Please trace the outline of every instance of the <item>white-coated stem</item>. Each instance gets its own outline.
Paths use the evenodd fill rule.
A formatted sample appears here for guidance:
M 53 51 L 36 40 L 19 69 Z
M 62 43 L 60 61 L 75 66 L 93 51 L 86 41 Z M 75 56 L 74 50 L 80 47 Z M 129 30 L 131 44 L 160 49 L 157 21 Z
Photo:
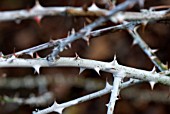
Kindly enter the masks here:
M 3 21 L 21 20 L 31 18 L 38 16 L 40 17 L 47 16 L 54 16 L 58 15 L 63 16 L 69 15 L 76 16 L 105 16 L 109 11 L 110 10 L 106 10 L 98 8 L 99 9 L 91 8 L 89 6 L 88 11 L 83 10 L 83 8 L 81 7 L 46 7 L 42 7 L 41 5 L 41 8 L 33 8 L 29 10 L 24 9 L 20 10 L 10 11 L 1 11 L 0 14 L 0 22 Z M 156 20 L 167 19 L 170 17 L 169 13 L 167 16 L 167 10 L 163 10 L 161 11 L 157 11 L 149 12 L 151 11 L 139 12 L 120 12 L 115 15 L 114 18 L 118 19 L 122 19 L 130 21 L 139 20 L 149 20 L 151 21 Z
M 106 94 L 110 93 L 113 87 L 108 83 L 106 83 L 106 87 L 102 90 L 92 93 L 88 95 L 86 95 L 82 97 L 66 102 L 61 104 L 57 104 L 56 102 L 50 107 L 46 108 L 42 110 L 34 111 L 33 114 L 44 114 L 58 111 L 59 110 L 64 109 L 70 106 L 71 106 L 87 101 L 95 98 L 100 97 Z M 120 89 L 122 89 L 126 87 L 128 87 L 137 83 L 139 83 L 139 81 L 137 80 L 130 80 L 130 81 L 122 83 L 120 86 Z
M 108 109 L 107 110 L 107 114 L 113 114 L 115 108 L 115 104 L 118 99 L 118 97 L 120 89 L 122 79 L 124 76 L 123 77 L 120 75 L 126 75 L 123 73 L 121 73 L 122 71 L 119 72 L 112 75 L 116 75 L 112 77 L 114 77 L 113 86 L 112 91 L 111 89 L 111 94 L 109 103 L 107 105 Z
M 93 60 L 85 59 L 77 58 L 79 59 L 66 57 L 62 57 L 52 62 L 50 62 L 43 58 L 35 59 L 25 59 L 13 58 L 5 59 L 1 58 L 0 61 L 0 66 L 1 68 L 6 67 L 31 67 L 33 68 L 38 65 L 40 67 L 38 68 L 45 67 L 76 67 L 89 69 L 93 69 L 98 68 L 102 71 L 108 72 L 110 73 L 114 73 L 118 71 L 124 71 L 126 75 L 126 77 L 139 79 L 145 81 L 152 81 L 166 85 L 170 85 L 170 77 L 167 76 L 163 73 L 154 73 L 150 71 L 143 70 L 129 67 L 117 64 L 112 65 L 114 64 L 108 62 L 104 62 Z

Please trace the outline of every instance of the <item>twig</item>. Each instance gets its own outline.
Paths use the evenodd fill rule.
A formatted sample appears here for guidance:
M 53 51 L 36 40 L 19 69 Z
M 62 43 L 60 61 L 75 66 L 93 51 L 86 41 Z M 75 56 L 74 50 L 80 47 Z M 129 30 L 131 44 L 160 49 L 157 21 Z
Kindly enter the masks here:
M 157 68 L 161 71 L 167 70 L 169 68 L 167 66 L 162 63 L 156 55 L 155 56 L 154 50 L 151 49 L 142 39 L 137 32 L 137 28 L 138 28 L 137 26 L 136 28 L 128 29 L 129 33 L 130 33 L 134 40 L 134 43 L 139 45 L 140 47 L 147 55 Z
M 82 38 L 88 42 L 89 38 L 88 37 L 84 37 L 90 34 L 91 30 L 92 30 L 97 27 L 101 25 L 104 21 L 105 22 L 110 19 L 110 17 L 117 13 L 117 12 L 122 11 L 128 8 L 129 7 L 131 7 L 139 1 L 140 0 L 128 0 L 120 4 L 112 10 L 107 13 L 107 15 L 102 17 L 98 19 L 92 23 L 79 30 L 77 33 L 73 34 L 59 42 L 58 46 L 56 46 L 53 50 L 53 51 L 47 58 L 47 60 L 52 61 L 54 61 L 57 55 L 64 50 L 64 48 L 70 44 L 72 42 L 78 39 Z
M 33 56 L 33 52 L 34 53 L 41 50 L 53 47 L 58 45 L 58 43 L 64 39 L 67 39 L 65 38 L 59 38 L 61 39 L 54 40 L 50 40 L 49 42 L 42 44 L 41 44 L 37 46 L 33 47 L 20 51 L 16 52 L 13 54 L 9 54 L 4 56 L 7 57 L 7 58 L 12 56 L 13 55 L 18 56 L 24 54 L 28 54 L 32 56 Z M 125 24 L 124 23 L 119 25 L 109 27 L 101 29 L 95 30 L 90 32 L 89 37 L 92 38 L 99 36 L 106 33 L 110 31 L 113 31 L 125 29 L 130 28 L 128 27 L 138 25 L 142 23 L 141 21 L 133 21 Z
M 104 89 L 94 93 L 87 95 L 84 96 L 76 99 L 74 100 L 69 101 L 65 103 L 59 104 L 55 102 L 54 103 L 51 107 L 41 110 L 40 110 L 37 112 L 33 112 L 33 114 L 44 114 L 52 112 L 57 112 L 61 114 L 63 110 L 64 109 L 66 108 L 77 104 L 80 103 L 93 99 L 97 97 L 99 97 L 108 93 L 109 93 L 112 87 L 112 85 L 111 87 L 108 83 Z
M 42 106 L 48 104 L 46 103 L 51 103 L 55 96 L 54 93 L 50 92 L 48 92 L 42 95 L 37 97 L 33 96 L 29 98 L 23 99 L 25 98 L 20 98 L 16 97 L 12 98 L 7 96 L 1 97 L 0 98 L 0 102 L 11 103 L 25 104 L 29 105 L 33 105 Z M 122 89 L 138 83 L 141 81 L 138 80 L 130 80 L 126 82 L 123 82 L 121 86 L 119 87 Z M 103 90 L 96 92 L 101 96 L 106 94 L 110 92 L 112 88 L 110 84 L 109 86 L 109 83 L 106 83 L 106 87 L 103 89 L 107 90 L 103 92 L 100 91 L 104 91 Z M 90 95 L 88 96 L 94 96 L 93 98 L 99 97 L 99 95 L 95 96 L 97 95 L 95 94 Z M 98 84 L 97 82 L 95 85 Z M 99 93 L 103 93 L 101 94 Z M 88 100 L 90 100 L 89 98 Z M 57 77 L 58 79 L 58 76 Z
M 52 112 L 55 112 L 62 113 L 63 109 L 64 109 L 73 105 L 74 105 L 90 100 L 104 95 L 110 93 L 113 87 L 108 83 L 106 83 L 106 87 L 104 89 L 91 94 L 78 98 L 74 100 L 70 101 L 60 104 L 58 104 L 55 102 L 52 106 L 42 110 L 34 111 L 33 114 L 44 114 Z M 122 89 L 128 87 L 137 83 L 139 82 L 136 80 L 132 81 L 131 79 L 130 81 L 122 83 L 122 86 L 121 84 L 120 89 Z
M 113 78 L 114 76 L 113 87 L 111 91 L 110 101 L 109 102 L 106 106 L 108 107 L 107 112 L 107 114 L 113 114 L 115 106 L 116 101 L 118 100 L 118 96 L 120 91 L 121 82 L 122 80 L 125 76 L 124 71 L 121 71 L 117 73 L 112 74 L 114 75 Z
M 99 8 L 94 4 L 92 4 L 92 6 L 88 8 L 88 11 L 83 10 L 83 8 L 81 7 L 45 7 L 41 6 L 37 1 L 36 4 L 33 8 L 32 8 L 28 10 L 24 10 L 6 11 L 1 11 L 0 14 L 0 21 L 14 21 L 26 19 L 31 18 L 39 17 L 39 19 L 43 18 L 43 16 L 54 16 L 56 15 L 65 16 L 69 15 L 67 16 L 104 16 L 110 11 L 103 9 Z M 127 21 L 127 20 L 131 21 L 136 20 L 156 20 L 169 19 L 170 17 L 169 13 L 168 15 L 167 13 L 167 10 L 157 11 L 152 11 L 146 10 L 143 12 L 120 12 L 115 15 L 114 18 L 119 19 L 119 17 Z M 112 0 L 114 1 L 116 0 Z

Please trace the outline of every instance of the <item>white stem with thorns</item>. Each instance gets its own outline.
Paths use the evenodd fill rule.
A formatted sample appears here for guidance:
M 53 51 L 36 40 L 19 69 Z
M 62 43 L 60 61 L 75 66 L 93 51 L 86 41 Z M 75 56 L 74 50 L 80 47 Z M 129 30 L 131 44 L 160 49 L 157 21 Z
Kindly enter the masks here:
M 37 4 L 32 8 L 29 10 L 21 9 L 23 10 L 7 11 L 1 11 L 0 14 L 0 21 L 4 21 L 21 20 L 30 18 L 39 17 L 40 21 L 43 16 L 50 16 L 59 15 L 63 16 L 67 15 L 78 16 L 104 16 L 110 11 L 108 10 L 102 9 L 98 7 L 94 4 L 87 9 L 89 11 L 85 11 L 82 7 L 69 7 L 71 6 L 63 7 L 44 7 L 39 4 L 39 3 L 35 3 Z M 153 20 L 157 20 L 170 18 L 170 15 L 166 13 L 168 12 L 168 10 L 156 11 L 144 10 L 146 11 L 140 12 L 121 12 L 117 13 L 117 15 L 113 16 L 114 19 L 112 20 L 118 21 L 116 22 L 123 20 Z
M 124 76 L 125 78 L 125 73 L 124 75 L 123 71 L 121 71 L 112 75 L 116 75 L 112 77 L 114 77 L 113 86 L 112 90 L 111 91 L 111 95 L 109 103 L 107 105 L 108 109 L 107 110 L 107 114 L 113 114 L 115 106 L 115 104 L 118 99 L 119 92 L 120 90 L 121 82 L 123 78 Z
M 104 95 L 110 93 L 113 87 L 114 86 L 111 86 L 107 81 L 106 85 L 107 86 L 103 89 L 94 93 L 87 95 L 84 96 L 76 99 L 74 100 L 69 101 L 61 104 L 57 104 L 55 101 L 54 104 L 50 107 L 46 108 L 42 110 L 34 111 L 33 114 L 45 114 L 49 113 L 54 112 L 62 113 L 63 109 L 64 109 L 71 106 L 87 101 L 93 99 Z M 139 82 L 139 80 L 129 80 L 129 81 L 122 83 L 122 86 L 121 84 L 120 89 L 122 89 L 126 87 L 128 87 Z
M 35 59 L 27 59 L 11 58 L 7 59 L 1 58 L 0 61 L 0 67 L 30 67 L 35 68 L 35 66 L 38 66 L 38 68 L 45 67 L 76 67 L 89 69 L 93 69 L 98 68 L 102 71 L 113 73 L 120 71 L 124 71 L 127 77 L 139 79 L 145 81 L 153 81 L 157 83 L 161 83 L 166 85 L 170 85 L 170 77 L 169 77 L 162 73 L 152 73 L 154 72 L 139 69 L 128 67 L 121 65 L 119 65 L 114 59 L 114 62 L 104 62 L 93 60 L 77 58 L 62 57 L 52 62 L 50 62 L 43 58 Z M 37 73 L 38 71 L 40 69 L 36 69 Z

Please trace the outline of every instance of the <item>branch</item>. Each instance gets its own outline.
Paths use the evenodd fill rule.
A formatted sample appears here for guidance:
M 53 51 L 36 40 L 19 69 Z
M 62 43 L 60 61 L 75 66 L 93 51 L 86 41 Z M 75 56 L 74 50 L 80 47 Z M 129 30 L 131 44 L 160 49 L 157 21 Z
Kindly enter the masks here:
M 131 35 L 132 36 L 134 41 L 133 40 L 134 44 L 138 44 L 140 47 L 145 53 L 146 55 L 147 53 L 147 55 L 157 68 L 161 71 L 167 70 L 169 68 L 161 62 L 154 52 L 156 51 L 154 50 L 153 50 L 145 43 L 137 32 L 137 28 L 139 27 L 137 27 L 130 29 L 129 27 L 128 31 Z
M 42 44 L 41 44 L 37 46 L 33 47 L 20 51 L 16 52 L 13 54 L 6 55 L 5 57 L 8 57 L 6 58 L 13 56 L 13 55 L 18 56 L 22 55 L 23 54 L 28 54 L 33 57 L 33 53 L 37 52 L 38 51 L 53 47 L 59 45 L 57 44 L 63 40 L 63 39 L 67 39 L 65 38 L 61 38 L 56 40 L 50 40 L 49 42 Z M 93 38 L 99 36 L 103 34 L 105 34 L 111 31 L 121 30 L 129 28 L 131 26 L 133 26 L 138 25 L 142 23 L 141 21 L 132 21 L 132 22 L 120 24 L 120 25 L 113 26 L 105 28 L 92 31 L 90 33 L 87 37 L 90 36 L 88 37 Z
M 87 95 L 84 96 L 71 101 L 66 102 L 61 104 L 57 104 L 55 101 L 54 104 L 52 106 L 42 110 L 34 111 L 33 114 L 44 114 L 52 112 L 55 112 L 62 113 L 63 109 L 64 109 L 71 106 L 87 101 L 95 98 L 100 97 L 106 94 L 110 93 L 113 87 L 108 83 L 106 83 L 106 87 L 104 89 L 91 94 Z M 120 89 L 122 89 L 130 86 L 135 84 L 139 82 L 138 80 L 132 80 L 122 83 L 122 86 L 121 84 Z
M 107 114 L 113 114 L 115 106 L 116 101 L 118 100 L 118 96 L 120 91 L 121 82 L 123 78 L 124 76 L 125 78 L 125 75 L 123 71 L 121 71 L 112 75 L 114 75 L 113 87 L 111 91 L 111 95 L 109 103 L 106 105 L 108 107 L 107 112 Z
M 91 5 L 93 6 L 88 7 L 87 11 L 83 10 L 83 8 L 81 7 L 44 7 L 39 4 L 37 0 L 36 3 L 34 7 L 28 10 L 24 10 L 6 11 L 1 11 L 0 14 L 0 21 L 8 21 L 21 20 L 25 19 L 38 17 L 40 20 L 45 16 L 53 16 L 57 15 L 64 16 L 99 16 L 104 16 L 110 11 L 103 9 L 99 8 L 94 4 Z M 157 11 L 146 10 L 142 12 L 120 12 L 115 15 L 114 18 L 120 20 L 122 19 L 127 21 L 128 20 L 132 21 L 133 20 L 156 20 L 169 19 L 170 17 L 167 10 Z M 115 1 L 117 0 L 113 0 L 113 2 Z
M 107 15 L 102 17 L 98 19 L 92 23 L 79 30 L 78 32 L 71 35 L 65 39 L 64 39 L 61 41 L 59 43 L 53 50 L 53 51 L 47 58 L 47 60 L 52 61 L 54 61 L 57 55 L 64 50 L 64 48 L 70 44 L 72 42 L 78 39 L 82 38 L 88 42 L 89 40 L 89 38 L 88 37 L 84 37 L 90 34 L 90 31 L 99 26 L 103 23 L 110 19 L 110 17 L 117 13 L 117 12 L 122 11 L 130 7 L 131 7 L 139 1 L 137 0 L 128 0 L 120 4 L 116 7 L 107 13 Z
M 154 52 L 156 51 L 154 50 L 152 50 L 145 42 L 140 36 L 137 32 L 138 26 L 137 27 L 133 26 L 131 26 L 133 27 L 128 29 L 128 30 L 131 35 L 132 36 L 134 41 L 133 40 L 133 44 L 138 44 L 141 49 L 145 52 L 154 65 L 161 71 L 163 71 L 168 70 L 168 66 L 163 64 L 159 59 Z M 157 83 L 153 81 L 150 81 L 151 89 L 153 89 L 155 84 Z M 155 66 L 151 72 L 156 72 Z
M 157 83 L 161 83 L 166 85 L 170 85 L 170 77 L 166 76 L 164 75 L 166 74 L 160 73 L 160 74 L 155 72 L 142 70 L 124 66 L 123 65 L 119 65 L 115 60 L 112 62 L 104 62 L 93 60 L 83 59 L 75 57 L 75 58 L 62 57 L 58 59 L 51 63 L 44 58 L 34 59 L 24 59 L 14 58 L 12 57 L 8 59 L 1 58 L 0 61 L 0 67 L 31 67 L 35 69 L 38 73 L 41 67 L 76 67 L 88 69 L 92 69 L 100 71 L 100 70 L 103 71 L 111 73 L 114 73 L 122 70 L 126 73 L 126 77 L 140 79 L 140 80 L 149 81 L 153 81 Z

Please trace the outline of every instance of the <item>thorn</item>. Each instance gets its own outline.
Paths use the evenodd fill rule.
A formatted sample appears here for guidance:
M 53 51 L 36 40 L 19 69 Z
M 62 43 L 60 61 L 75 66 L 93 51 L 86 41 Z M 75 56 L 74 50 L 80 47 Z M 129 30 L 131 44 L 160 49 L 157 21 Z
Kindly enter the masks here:
M 140 7 L 143 7 L 144 5 L 145 0 L 139 0 L 138 3 Z
M 116 58 L 116 53 L 114 56 L 114 60 L 116 60 L 117 56 Z
M 87 69 L 84 68 L 80 68 L 79 75 L 85 70 Z
M 13 51 L 15 51 L 13 53 L 13 57 L 14 55 L 17 59 L 17 54 L 16 56 L 15 52 L 16 54 L 15 47 Z
M 110 104 L 106 104 L 106 107 L 110 106 L 108 105 Z
M 156 56 L 151 56 L 150 58 L 153 60 L 157 58 Z
M 154 89 L 154 85 L 157 84 L 153 81 L 150 81 L 149 83 L 151 87 L 152 91 Z
M 54 112 L 56 112 L 60 114 L 62 114 L 64 107 L 60 107 L 60 106 L 61 105 L 56 102 L 54 102 L 54 104 L 52 106 L 54 110 Z
M 41 22 L 42 16 L 35 16 L 34 19 L 39 26 L 40 26 Z
M 81 38 L 86 41 L 88 47 L 90 45 L 89 38 L 88 36 L 85 36 Z
M 100 76 L 100 69 L 101 68 L 97 67 L 93 69 L 96 71 Z
M 39 0 L 35 0 L 35 4 L 33 8 L 34 9 L 43 9 L 43 7 L 40 3 Z
M 53 43 L 55 41 L 52 39 L 52 35 L 49 40 L 50 43 Z
M 119 100 L 118 96 L 117 98 L 116 96 L 115 100 Z
M 36 54 L 36 59 L 42 58 L 37 54 L 39 53 L 36 53 Z
M 112 84 L 111 86 L 107 80 L 106 82 L 106 84 L 105 88 L 107 89 L 112 87 Z
M 168 69 L 168 63 L 164 64 L 162 62 L 161 65 L 162 65 L 164 69 Z
M 36 71 L 39 75 L 40 73 L 40 67 L 42 66 L 38 65 L 34 65 L 33 67 L 35 70 L 34 74 Z
M 116 100 L 120 100 L 121 98 L 120 93 L 117 98 L 119 98 Z
M 88 25 L 84 22 L 83 26 L 84 24 L 84 27 Z
M 85 19 L 88 24 L 89 22 L 89 24 L 93 22 L 91 19 L 86 17 Z
M 96 5 L 93 1 L 92 5 L 88 8 L 89 12 L 91 9 L 91 11 L 95 11 L 100 10 L 100 8 L 96 6 Z
M 76 60 L 80 59 L 79 55 L 76 53 L 74 54 L 76 55 L 75 60 Z
M 132 45 L 133 46 L 137 44 L 138 44 L 138 43 L 136 39 L 134 39 Z
M 72 28 L 71 32 L 71 36 L 72 35 L 76 33 L 74 28 Z
M 143 21 L 142 26 L 142 31 L 144 34 L 144 31 L 148 23 L 148 21 Z
M 70 31 L 68 31 L 67 36 L 68 38 L 70 35 Z
M 110 63 L 113 65 L 118 65 L 118 63 L 116 59 L 116 53 L 114 56 L 114 60 Z
M 138 25 L 139 26 L 135 26 L 133 25 L 132 27 L 135 35 L 136 33 L 137 35 L 137 31 L 140 26 Z
M 66 50 L 69 48 L 66 46 L 63 48 Z
M 10 59 L 15 59 L 17 57 L 13 54 Z
M 38 11 L 42 9 L 44 9 L 41 5 L 38 0 L 36 0 L 35 2 L 35 6 L 29 11 L 35 12 Z M 37 23 L 39 26 L 42 18 L 42 16 L 35 16 L 34 19 Z
M 154 66 L 151 72 L 151 73 L 155 74 L 153 73 L 156 73 L 156 69 L 155 66 Z
M 33 52 L 27 52 L 29 53 L 25 53 L 31 56 L 33 59 Z
M 20 24 L 21 22 L 21 20 L 20 19 L 16 19 L 15 22 L 16 24 Z
M 164 66 L 167 70 L 168 68 L 168 60 Z
M 0 58 L 4 57 L 4 55 L 1 51 L 0 54 Z
M 152 49 L 151 52 L 154 53 L 158 51 L 158 49 Z
M 69 42 L 68 47 L 71 48 L 71 43 L 70 44 Z

